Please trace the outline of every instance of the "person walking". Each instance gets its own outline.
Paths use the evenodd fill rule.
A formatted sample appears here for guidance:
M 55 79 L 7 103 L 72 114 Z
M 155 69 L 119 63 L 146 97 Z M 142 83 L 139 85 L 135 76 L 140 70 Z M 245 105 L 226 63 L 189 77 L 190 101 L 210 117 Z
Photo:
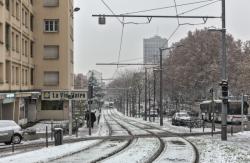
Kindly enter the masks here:
M 100 119 L 101 115 L 101 110 L 98 110 L 96 113 L 97 120 L 97 124 L 99 124 Z
M 96 120 L 95 112 L 94 114 L 92 111 L 90 117 L 91 115 L 91 127 L 93 128 L 94 127 L 94 123 Z

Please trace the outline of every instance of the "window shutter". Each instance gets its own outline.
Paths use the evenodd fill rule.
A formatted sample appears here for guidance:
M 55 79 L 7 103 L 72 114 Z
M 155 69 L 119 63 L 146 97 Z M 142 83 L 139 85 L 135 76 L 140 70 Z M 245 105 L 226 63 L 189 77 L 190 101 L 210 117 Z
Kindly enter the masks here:
M 44 0 L 44 6 L 47 7 L 54 7 L 59 6 L 59 0 Z
M 58 85 L 59 83 L 59 72 L 45 72 L 44 75 L 44 84 L 47 85 Z
M 47 45 L 49 46 L 44 46 L 44 58 L 47 59 L 58 59 L 59 57 L 59 46 L 55 45 Z

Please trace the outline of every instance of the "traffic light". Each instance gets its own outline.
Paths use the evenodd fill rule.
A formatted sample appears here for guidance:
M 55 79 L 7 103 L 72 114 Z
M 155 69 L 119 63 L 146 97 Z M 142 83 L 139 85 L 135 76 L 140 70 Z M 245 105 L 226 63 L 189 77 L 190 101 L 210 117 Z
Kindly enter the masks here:
M 220 85 L 222 88 L 222 99 L 224 104 L 227 104 L 228 102 L 228 81 L 224 80 L 220 83 Z
M 93 86 L 89 84 L 88 87 L 88 99 L 92 99 L 93 97 Z

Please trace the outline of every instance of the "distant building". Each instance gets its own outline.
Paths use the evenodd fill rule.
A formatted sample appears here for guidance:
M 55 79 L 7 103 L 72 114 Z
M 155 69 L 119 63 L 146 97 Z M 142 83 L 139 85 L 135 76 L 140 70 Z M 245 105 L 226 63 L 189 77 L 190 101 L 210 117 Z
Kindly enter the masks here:
M 159 54 L 160 56 L 160 48 L 167 48 L 168 46 L 168 40 L 159 36 L 156 36 L 146 39 L 143 40 L 143 60 L 144 64 L 159 64 L 160 59 Z M 163 58 L 167 56 L 165 55 L 169 52 L 164 51 L 163 54 Z
M 93 76 L 97 81 L 99 83 L 103 82 L 102 81 L 102 73 L 95 70 L 90 70 L 87 74 L 87 79 L 89 80 L 92 75 L 93 75 Z
M 76 75 L 75 74 L 74 81 L 74 89 L 83 89 L 87 88 L 88 84 L 87 76 L 86 76 L 81 73 L 80 73 Z

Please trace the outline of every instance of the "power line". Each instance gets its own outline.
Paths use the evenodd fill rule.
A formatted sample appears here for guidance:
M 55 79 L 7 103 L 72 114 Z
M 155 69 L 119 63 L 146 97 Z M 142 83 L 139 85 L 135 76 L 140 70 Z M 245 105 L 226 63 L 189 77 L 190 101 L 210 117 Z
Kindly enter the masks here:
M 208 3 L 204 5 L 199 6 L 189 10 L 183 12 L 178 15 L 181 15 L 191 12 L 195 10 L 197 10 L 210 5 L 220 1 L 222 0 L 216 0 L 216 1 Z
M 143 10 L 132 12 L 122 13 L 125 14 L 134 14 L 147 12 L 151 11 L 160 10 L 172 8 L 176 7 L 174 6 L 176 5 L 172 5 L 170 6 L 162 7 L 149 9 L 145 10 Z M 202 0 L 204 1 L 199 1 L 195 2 L 185 3 L 177 5 L 175 6 L 179 7 L 183 6 L 192 5 L 196 4 L 203 3 L 211 1 L 215 1 L 213 0 Z
M 174 0 L 175 7 L 176 17 L 178 14 L 177 5 L 176 0 Z M 180 25 L 180 21 L 178 17 L 177 19 L 178 25 Z
M 118 56 L 118 63 L 119 63 L 122 49 L 123 38 L 124 32 L 124 26 L 125 26 L 123 23 L 122 28 L 121 36 L 120 40 L 120 44 Z M 118 64 L 117 67 L 118 69 Z
M 101 0 L 101 1 L 108 9 L 111 13 L 115 15 L 114 11 L 112 10 L 104 0 Z M 118 17 L 117 19 L 122 25 L 123 23 Z

